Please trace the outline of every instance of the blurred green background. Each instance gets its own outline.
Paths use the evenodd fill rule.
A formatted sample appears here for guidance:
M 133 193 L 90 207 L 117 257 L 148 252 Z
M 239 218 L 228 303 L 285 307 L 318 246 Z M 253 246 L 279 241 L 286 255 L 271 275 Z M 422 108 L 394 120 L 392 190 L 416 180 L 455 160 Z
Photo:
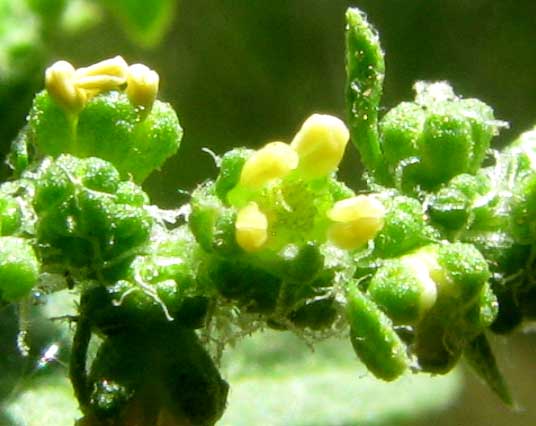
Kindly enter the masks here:
M 176 189 L 189 189 L 217 173 L 213 160 L 201 148 L 208 148 L 218 154 L 238 145 L 258 146 L 272 140 L 289 140 L 307 116 L 315 111 L 344 116 L 344 11 L 349 6 L 356 6 L 365 11 L 380 33 L 386 56 L 386 73 L 383 106 L 386 110 L 413 96 L 412 87 L 415 80 L 448 80 L 463 97 L 477 97 L 494 107 L 497 117 L 511 124 L 495 141 L 499 147 L 536 123 L 536 2 L 532 0 L 370 0 L 354 1 L 324 0 L 183 0 L 176 3 L 176 11 L 164 10 L 163 15 L 169 18 L 169 30 L 155 47 L 139 47 L 144 37 L 133 38 L 113 7 L 89 11 L 80 31 L 47 29 L 42 32 L 44 46 L 26 74 L 36 76 L 0 86 L 0 133 L 2 153 L 6 152 L 30 105 L 30 93 L 39 88 L 44 67 L 55 60 L 66 58 L 78 67 L 121 53 L 129 63 L 142 62 L 157 70 L 161 77 L 161 97 L 175 105 L 185 132 L 179 155 L 169 160 L 161 171 L 152 175 L 144 186 L 156 203 L 163 207 L 176 207 L 186 200 Z M 502 365 L 520 405 L 518 413 L 509 411 L 484 387 L 468 375 L 462 394 L 449 410 L 415 424 L 495 426 L 536 425 L 535 395 L 536 391 L 536 339 L 534 334 L 521 334 L 495 343 Z M 360 184 L 361 167 L 354 149 L 349 147 L 341 172 L 344 179 L 356 188 Z M 32 22 L 25 21 L 20 25 L 30 33 Z M 152 2 L 145 2 L 149 12 Z

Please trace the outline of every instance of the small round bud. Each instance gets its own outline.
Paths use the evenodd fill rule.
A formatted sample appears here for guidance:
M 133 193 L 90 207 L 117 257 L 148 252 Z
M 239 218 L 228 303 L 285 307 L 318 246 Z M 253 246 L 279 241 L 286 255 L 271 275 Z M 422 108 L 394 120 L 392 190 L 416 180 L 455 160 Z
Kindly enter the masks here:
M 14 237 L 0 237 L 0 297 L 9 302 L 17 301 L 29 294 L 32 288 L 37 282 L 40 266 L 33 249 L 31 245 L 26 239 Z
M 298 163 L 298 155 L 289 145 L 282 142 L 272 142 L 257 151 L 250 157 L 246 161 L 242 169 L 239 184 L 245 187 L 259 189 L 272 180 L 284 177 L 297 167 Z
M 395 324 L 416 324 L 435 303 L 437 298 L 437 286 L 430 276 L 430 272 L 425 261 L 417 254 L 413 254 L 397 259 L 390 259 L 383 265 L 373 277 L 367 290 L 370 297 L 389 317 Z
M 57 61 L 46 70 L 45 75 L 45 88 L 53 99 L 63 107 L 74 112 L 81 110 L 86 100 L 86 96 L 84 92 L 75 87 L 74 82 L 74 77 L 75 69 L 68 61 Z
M 292 141 L 291 146 L 298 154 L 299 158 L 299 164 L 298 169 L 305 178 L 312 179 L 322 177 L 327 175 L 337 169 L 342 159 L 349 137 L 349 132 L 346 126 L 340 119 L 329 115 L 314 114 L 306 120 Z
M 158 93 L 159 83 L 159 77 L 158 73 L 142 64 L 132 64 L 128 70 L 126 93 L 131 103 L 135 106 L 143 107 L 146 112 L 150 111 Z
M 361 195 L 336 202 L 331 210 L 327 212 L 328 218 L 335 222 L 328 228 L 328 237 L 337 246 L 344 249 L 353 249 L 363 245 L 368 241 L 374 238 L 379 231 L 383 228 L 385 213 L 385 209 L 382 203 L 372 196 Z
M 237 215 L 235 227 L 235 235 L 238 245 L 247 252 L 252 252 L 257 250 L 265 244 L 267 237 L 268 222 L 267 218 L 259 209 L 256 203 L 252 202 L 240 210 Z

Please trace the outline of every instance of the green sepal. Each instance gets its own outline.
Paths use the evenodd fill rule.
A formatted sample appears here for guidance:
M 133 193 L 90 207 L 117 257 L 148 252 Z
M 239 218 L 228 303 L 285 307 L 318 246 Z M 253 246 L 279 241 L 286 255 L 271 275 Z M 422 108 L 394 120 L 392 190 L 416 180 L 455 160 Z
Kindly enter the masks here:
M 389 166 L 389 171 L 394 181 L 399 180 L 412 173 L 414 167 L 411 163 L 413 158 L 418 158 L 419 151 L 418 142 L 426 116 L 424 110 L 418 105 L 412 102 L 402 102 L 384 115 L 379 124 L 379 129 L 381 136 L 381 148 L 386 162 Z
M 76 149 L 74 154 L 81 157 L 96 156 L 112 162 L 124 178 L 132 177 L 135 182 L 140 183 L 153 171 L 161 167 L 166 159 L 176 153 L 182 136 L 182 131 L 173 108 L 168 104 L 156 101 L 150 113 L 143 120 L 139 111 L 131 104 L 126 95 L 118 92 L 112 91 L 97 96 L 88 102 L 84 109 L 80 112 L 78 120 Z
M 370 371 L 378 378 L 388 381 L 394 380 L 404 373 L 410 365 L 410 360 L 407 355 L 405 345 L 395 331 L 391 321 L 368 297 L 356 288 L 348 288 L 346 293 L 347 303 L 346 312 L 351 332 L 351 342 L 357 355 Z
M 349 8 L 346 13 L 346 102 L 348 121 L 352 141 L 359 151 L 361 155 L 362 162 L 371 174 L 378 179 L 380 183 L 384 183 L 385 176 L 378 136 L 378 111 L 383 89 L 383 84 L 385 69 L 384 56 L 376 30 L 367 21 L 363 12 L 355 8 Z
M 33 144 L 41 155 L 46 155 L 57 157 L 63 153 L 75 153 L 77 117 L 69 113 L 52 99 L 46 90 L 44 90 L 35 96 L 28 118 L 28 141 Z
M 493 220 L 490 216 L 491 213 L 487 205 L 479 208 L 474 208 L 474 203 L 477 198 L 491 191 L 489 181 L 484 174 L 472 175 L 463 173 L 455 177 L 430 198 L 428 208 L 428 212 L 432 221 L 441 226 L 448 231 L 456 231 L 464 228 L 470 225 L 473 228 L 483 229 L 488 228 Z
M 506 405 L 513 406 L 514 402 L 508 385 L 499 369 L 487 338 L 485 334 L 480 334 L 465 347 L 463 354 L 465 359 L 474 371 Z
M 252 150 L 244 148 L 237 148 L 225 153 L 221 159 L 220 170 L 215 185 L 215 194 L 224 202 L 226 202 L 228 192 L 232 190 L 238 183 L 240 179 L 240 175 L 245 161 L 250 157 L 253 152 Z
M 414 270 L 410 268 L 400 259 L 389 259 L 381 266 L 371 280 L 367 289 L 367 293 L 372 301 L 377 304 L 380 309 L 387 314 L 390 319 L 396 324 L 404 324 L 408 325 L 417 322 L 422 316 L 426 307 L 423 304 L 422 297 L 425 290 Z
M 377 256 L 385 258 L 396 257 L 435 241 L 439 239 L 439 235 L 435 229 L 427 225 L 424 216 L 422 205 L 416 200 L 408 197 L 401 196 L 387 197 L 382 201 L 387 208 L 387 212 L 384 219 L 384 225 L 382 229 L 374 239 L 374 252 Z
M 439 288 L 440 295 L 447 295 L 461 303 L 460 307 L 465 306 L 473 301 L 479 296 L 482 289 L 490 277 L 490 272 L 486 260 L 482 255 L 472 244 L 455 243 L 440 245 L 437 251 L 437 260 L 447 277 L 447 282 L 440 283 Z

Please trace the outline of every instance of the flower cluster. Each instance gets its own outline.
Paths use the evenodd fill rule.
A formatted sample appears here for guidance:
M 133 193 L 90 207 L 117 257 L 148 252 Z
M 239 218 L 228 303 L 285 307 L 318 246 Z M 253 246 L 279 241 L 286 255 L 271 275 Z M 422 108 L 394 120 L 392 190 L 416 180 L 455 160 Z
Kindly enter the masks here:
M 14 142 L 9 157 L 14 179 L 0 185 L 0 300 L 5 303 L 28 304 L 35 289 L 53 291 L 68 287 L 81 293 L 70 364 L 70 377 L 84 417 L 80 424 L 91 426 L 109 424 L 126 425 L 141 417 L 146 424 L 215 424 L 225 409 L 228 388 L 209 354 L 216 342 L 217 351 L 240 336 L 267 327 L 292 331 L 313 343 L 330 335 L 347 336 L 359 358 L 376 377 L 392 381 L 407 371 L 445 374 L 464 356 L 505 403 L 513 403 L 487 341 L 486 331 L 509 333 L 524 320 L 536 317 L 533 265 L 536 236 L 536 129 L 526 133 L 501 152 L 489 151 L 490 141 L 503 124 L 494 118 L 492 109 L 478 100 L 459 98 L 446 83 L 417 83 L 415 102 L 404 102 L 378 118 L 385 64 L 377 35 L 360 12 L 351 8 L 347 14 L 348 125 L 332 115 L 312 114 L 288 143 L 275 140 L 256 150 L 238 147 L 218 158 L 219 176 L 198 186 L 180 213 L 155 208 L 139 184 L 178 149 L 182 133 L 174 108 L 157 100 L 158 74 L 141 64 L 128 65 L 120 56 L 78 69 L 61 60 L 46 70 L 44 91 L 36 95 L 26 126 Z M 350 140 L 359 148 L 366 170 L 366 190 L 355 192 L 337 179 L 337 170 Z M 97 334 L 102 340 L 94 360 L 86 362 L 91 338 Z

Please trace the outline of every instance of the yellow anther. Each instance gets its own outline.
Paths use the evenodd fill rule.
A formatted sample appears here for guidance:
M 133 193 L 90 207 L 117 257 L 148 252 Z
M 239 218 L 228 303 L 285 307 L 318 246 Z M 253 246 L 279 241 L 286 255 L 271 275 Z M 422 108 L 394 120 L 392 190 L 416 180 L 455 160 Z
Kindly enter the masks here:
M 297 167 L 299 159 L 297 154 L 289 145 L 282 142 L 272 142 L 255 152 L 245 163 L 242 170 L 239 184 L 245 187 L 254 188 L 260 188 L 271 180 L 284 177 Z
M 116 57 L 104 60 L 96 63 L 87 67 L 83 67 L 76 70 L 75 77 L 77 80 L 82 78 L 94 76 L 107 76 L 119 78 L 126 82 L 128 71 L 128 65 L 124 59 L 120 56 L 116 56 Z
M 235 226 L 235 237 L 238 244 L 242 249 L 248 252 L 252 252 L 261 248 L 266 242 L 268 234 L 268 222 L 267 218 L 259 209 L 257 203 L 251 202 L 246 206 L 238 211 Z
M 94 76 L 87 76 L 78 78 L 74 83 L 77 88 L 91 91 L 100 92 L 115 89 L 125 83 L 125 79 L 118 77 L 107 75 L 98 75 Z
M 45 88 L 53 99 L 66 109 L 74 112 L 79 111 L 83 106 L 86 100 L 86 95 L 84 91 L 75 87 L 73 78 L 75 73 L 74 67 L 68 61 L 57 61 L 46 70 L 45 75 Z
M 291 146 L 299 155 L 299 164 L 298 168 L 304 177 L 311 179 L 325 176 L 337 169 L 342 159 L 349 137 L 349 132 L 346 126 L 340 119 L 329 115 L 313 114 L 304 123 L 292 141 Z
M 327 216 L 333 221 L 328 230 L 328 238 L 337 246 L 344 249 L 353 249 L 363 245 L 375 237 L 378 232 L 383 228 L 385 213 L 385 209 L 382 203 L 372 196 L 359 195 L 354 197 L 336 202 L 332 209 L 328 211 Z
M 77 69 L 73 77 L 75 86 L 79 89 L 85 90 L 86 96 L 90 98 L 101 92 L 116 89 L 123 85 L 127 82 L 128 65 L 120 55 L 110 59 L 104 60 L 90 66 Z
M 159 83 L 159 74 L 142 64 L 132 64 L 128 70 L 126 94 L 133 105 L 141 107 L 146 111 L 150 111 L 158 93 Z
M 419 304 L 420 316 L 427 312 L 435 303 L 437 299 L 437 295 L 438 291 L 436 283 L 433 277 L 438 269 L 440 269 L 435 254 L 419 251 L 413 254 L 404 256 L 401 259 L 405 266 L 411 269 L 415 276 L 421 288 Z

